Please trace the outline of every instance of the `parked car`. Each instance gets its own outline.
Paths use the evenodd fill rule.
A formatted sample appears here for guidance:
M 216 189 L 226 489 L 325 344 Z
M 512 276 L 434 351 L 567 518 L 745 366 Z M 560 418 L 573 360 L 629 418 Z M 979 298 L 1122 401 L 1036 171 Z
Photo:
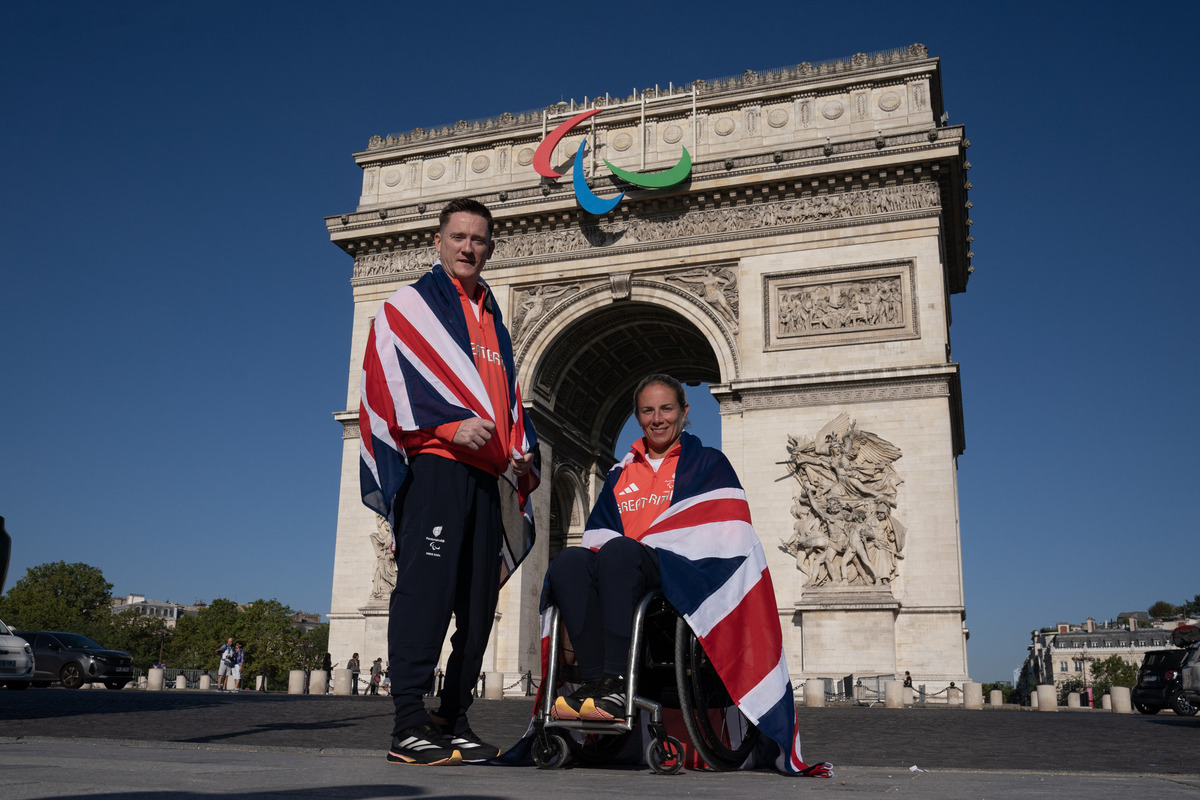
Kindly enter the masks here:
M 1131 695 L 1133 706 L 1142 714 L 1156 714 L 1164 708 L 1171 708 L 1176 714 L 1187 716 L 1196 714 L 1200 706 L 1188 700 L 1182 691 L 1181 680 L 1181 669 L 1188 654 L 1187 649 L 1164 649 L 1147 652 L 1138 673 L 1138 681 Z
M 110 689 L 121 689 L 133 679 L 133 659 L 129 653 L 109 650 L 84 635 L 62 632 L 18 631 L 17 634 L 32 645 L 35 662 L 33 685 L 38 686 L 57 681 L 67 688 L 76 689 L 87 683 L 102 683 Z
M 1179 647 L 1184 647 L 1186 655 L 1180 668 L 1181 697 L 1194 708 L 1200 708 L 1200 627 L 1192 625 L 1179 625 L 1172 633 L 1172 643 Z
M 0 620 L 0 680 L 7 689 L 26 689 L 33 677 L 35 661 L 31 645 L 25 640 L 15 634 Z

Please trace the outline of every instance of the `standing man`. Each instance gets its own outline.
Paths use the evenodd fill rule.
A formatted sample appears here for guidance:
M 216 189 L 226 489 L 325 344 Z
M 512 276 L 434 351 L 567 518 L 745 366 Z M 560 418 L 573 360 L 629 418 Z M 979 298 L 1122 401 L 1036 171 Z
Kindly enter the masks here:
M 540 480 L 536 436 L 522 405 L 515 374 L 511 339 L 491 290 L 479 275 L 495 248 L 492 214 L 479 202 L 461 197 L 442 208 L 434 244 L 439 258 L 425 275 L 387 300 L 374 319 L 364 362 L 360 416 L 363 500 L 367 506 L 391 522 L 398 578 L 389 603 L 388 653 L 395 718 L 388 760 L 395 763 L 452 764 L 496 757 L 500 749 L 477 738 L 466 720 L 493 621 L 500 587 L 533 545 L 532 510 L 528 498 Z M 456 622 L 438 710 L 430 715 L 421 698 L 435 669 L 452 614 Z M 501 498 L 515 495 L 511 515 L 502 514 Z
M 220 647 L 216 651 L 220 658 L 218 676 L 218 691 L 225 691 L 228 677 L 232 672 L 234 667 L 236 650 L 233 637 L 229 637 L 226 644 Z
M 234 663 L 230 676 L 232 680 L 232 692 L 239 692 L 241 675 L 245 657 L 243 644 L 239 641 L 235 646 Z
M 351 694 L 355 695 L 359 694 L 358 684 L 360 671 L 359 653 L 354 653 L 347 663 L 347 668 L 351 674 Z

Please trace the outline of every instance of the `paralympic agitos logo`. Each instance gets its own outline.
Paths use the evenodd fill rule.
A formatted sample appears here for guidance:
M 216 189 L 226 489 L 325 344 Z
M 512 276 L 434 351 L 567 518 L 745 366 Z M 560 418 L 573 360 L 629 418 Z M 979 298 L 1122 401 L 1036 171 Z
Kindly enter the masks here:
M 684 147 L 679 161 L 672 167 L 664 171 L 652 173 L 639 173 L 620 169 L 604 158 L 604 163 L 617 178 L 636 187 L 650 189 L 666 188 L 678 184 L 689 176 L 692 164 L 690 153 Z M 588 213 L 599 216 L 607 213 L 614 209 L 626 195 L 624 190 L 614 198 L 606 199 L 596 195 L 587 184 L 584 172 L 584 157 L 587 141 L 586 136 L 581 142 L 575 156 L 572 174 L 573 187 L 579 204 Z M 554 170 L 550 163 L 551 153 L 564 136 L 583 121 L 600 113 L 603 109 L 598 108 L 583 112 L 565 121 L 548 134 L 535 151 L 532 164 L 538 174 L 548 178 L 559 178 L 563 176 Z

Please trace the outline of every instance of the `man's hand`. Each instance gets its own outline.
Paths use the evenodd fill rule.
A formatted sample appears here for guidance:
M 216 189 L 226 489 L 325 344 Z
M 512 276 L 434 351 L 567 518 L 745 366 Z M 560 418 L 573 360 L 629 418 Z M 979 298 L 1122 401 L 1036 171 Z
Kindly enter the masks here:
M 525 454 L 518 458 L 510 456 L 511 466 L 515 475 L 519 477 L 528 473 L 532 469 L 533 452 Z
M 470 417 L 462 421 L 455 433 L 452 440 L 456 445 L 464 446 L 473 451 L 479 450 L 491 439 L 495 426 L 494 422 L 478 417 Z

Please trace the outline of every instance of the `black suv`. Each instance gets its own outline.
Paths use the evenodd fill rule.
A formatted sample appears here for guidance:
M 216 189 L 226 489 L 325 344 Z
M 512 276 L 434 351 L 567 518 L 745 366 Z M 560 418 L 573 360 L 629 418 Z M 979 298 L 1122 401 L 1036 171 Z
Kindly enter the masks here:
M 71 633 L 35 631 L 15 631 L 16 635 L 29 642 L 34 652 L 35 666 L 32 682 L 34 686 L 45 686 L 57 680 L 66 688 L 75 689 L 86 683 L 102 683 L 110 689 L 121 689 L 133 679 L 133 660 L 129 653 L 106 649 L 86 636 Z
M 1177 715 L 1190 716 L 1197 713 L 1198 707 L 1187 700 L 1181 690 L 1181 668 L 1188 653 L 1187 649 L 1165 649 L 1146 652 L 1138 674 L 1138 682 L 1132 692 L 1132 704 L 1142 714 L 1155 714 L 1169 706 Z

